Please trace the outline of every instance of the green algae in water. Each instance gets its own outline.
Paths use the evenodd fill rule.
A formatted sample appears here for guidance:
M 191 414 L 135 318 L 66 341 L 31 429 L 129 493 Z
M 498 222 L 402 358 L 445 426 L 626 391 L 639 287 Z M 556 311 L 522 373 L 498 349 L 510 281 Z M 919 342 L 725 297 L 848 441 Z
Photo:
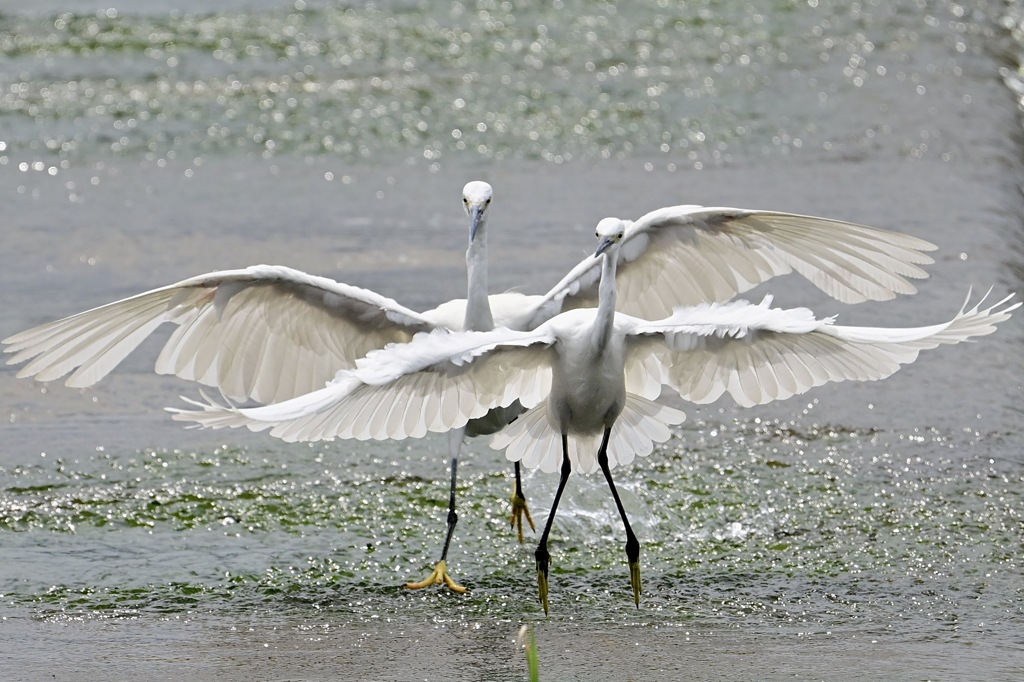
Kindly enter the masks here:
M 1005 595 L 1022 595 L 1014 580 L 1020 562 L 1012 548 L 1020 522 L 1024 477 L 1009 464 L 961 454 L 976 437 L 937 430 L 908 434 L 753 420 L 727 423 L 695 422 L 675 443 L 616 475 L 640 540 L 644 593 L 639 612 L 631 604 L 620 523 L 600 477 L 573 476 L 552 536 L 552 613 L 557 618 L 587 611 L 609 618 L 664 623 L 716 622 L 768 627 L 796 622 L 810 627 L 837 628 L 853 619 L 873 628 L 920 617 L 954 633 L 970 614 L 991 612 L 1016 621 L 1020 610 L 1007 605 Z M 469 458 L 459 485 L 460 520 L 450 558 L 455 575 L 472 590 L 465 598 L 442 590 L 406 591 L 401 585 L 432 567 L 443 537 L 447 484 L 439 451 L 435 482 L 416 473 L 424 454 L 408 450 L 388 454 L 394 473 L 381 477 L 378 462 L 358 468 L 307 447 L 269 454 L 228 449 L 203 454 L 172 451 L 97 455 L 74 462 L 52 462 L 3 472 L 8 483 L 0 500 L 13 556 L 64 552 L 61 563 L 30 577 L 8 566 L 2 585 L 7 601 L 31 605 L 43 616 L 158 613 L 274 608 L 298 613 L 311 608 L 359 620 L 457 607 L 460 619 L 487 616 L 512 619 L 538 613 L 532 536 L 520 547 L 508 525 L 510 478 Z M 526 494 L 539 516 L 553 493 L 554 477 L 533 474 L 526 479 Z

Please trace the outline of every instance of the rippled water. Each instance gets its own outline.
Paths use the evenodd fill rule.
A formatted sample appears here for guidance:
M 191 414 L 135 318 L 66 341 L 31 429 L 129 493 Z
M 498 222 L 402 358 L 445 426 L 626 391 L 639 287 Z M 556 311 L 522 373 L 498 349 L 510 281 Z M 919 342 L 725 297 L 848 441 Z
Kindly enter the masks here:
M 0 80 L 9 154 L 80 162 L 102 152 L 183 159 L 241 151 L 269 157 L 288 153 L 324 154 L 356 161 L 391 154 L 436 163 L 453 158 L 570 160 L 624 158 L 642 151 L 679 167 L 761 153 L 772 148 L 824 150 L 861 144 L 827 116 L 865 88 L 911 99 L 926 95 L 929 73 L 960 69 L 956 58 L 979 50 L 993 38 L 995 11 L 983 3 L 977 16 L 954 3 L 802 3 L 789 1 L 660 3 L 620 10 L 611 2 L 558 1 L 524 12 L 508 2 L 390 2 L 358 7 L 300 0 L 291 5 L 263 2 L 241 3 L 246 10 L 211 15 L 205 7 L 92 10 L 60 13 L 10 12 L 0 17 L 0 51 L 7 61 Z M 870 141 L 893 132 L 871 120 L 861 121 Z M 937 59 L 915 64 L 919 50 L 942 50 Z M 927 149 L 927 135 L 901 144 Z
M 202 2 L 111 8 L 80 1 L 0 7 L 0 217 L 6 226 L 0 264 L 0 335 L 207 270 L 275 261 L 373 288 L 419 309 L 461 292 L 464 233 L 457 192 L 473 176 L 495 184 L 492 285 L 542 291 L 587 249 L 595 220 L 677 203 L 739 205 L 829 215 L 918 234 L 941 246 L 917 297 L 845 309 L 798 282 L 767 286 L 785 304 L 806 304 L 851 324 L 927 325 L 951 317 L 969 287 L 1022 291 L 1018 57 L 1020 7 L 986 2 L 657 2 L 643 7 L 565 0 L 527 9 L 505 2 L 348 4 L 235 0 L 213 15 Z M 0 595 L 0 677 L 7 679 L 522 679 L 526 663 L 514 640 L 521 624 L 536 629 L 544 679 L 1013 679 L 1024 673 L 1021 562 L 1024 467 L 1021 407 L 1023 327 L 1014 318 L 990 338 L 935 351 L 881 384 L 829 386 L 800 398 L 746 412 L 729 403 L 685 408 L 690 418 L 668 446 L 615 475 L 641 543 L 644 596 L 639 610 L 632 605 L 618 517 L 600 477 L 573 477 L 552 532 L 552 615 L 544 618 L 536 601 L 532 538 L 520 547 L 507 525 L 509 472 L 500 455 L 473 441 L 460 469 L 460 518 L 450 564 L 471 593 L 407 592 L 400 584 L 427 574 L 441 546 L 447 491 L 446 440 L 287 446 L 259 434 L 185 431 L 160 410 L 194 388 L 152 374 L 152 343 L 96 388 L 80 391 L 16 380 L 12 367 L 0 371 Z M 539 474 L 526 478 L 526 495 L 542 523 L 557 481 Z

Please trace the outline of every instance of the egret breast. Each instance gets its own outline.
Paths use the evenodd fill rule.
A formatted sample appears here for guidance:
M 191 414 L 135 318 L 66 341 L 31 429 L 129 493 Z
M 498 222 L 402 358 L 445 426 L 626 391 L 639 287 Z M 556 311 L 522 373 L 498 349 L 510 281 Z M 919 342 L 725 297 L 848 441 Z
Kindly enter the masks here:
M 596 433 L 611 425 L 622 410 L 625 400 L 624 339 L 614 337 L 604 349 L 596 349 L 587 336 L 571 336 L 556 343 L 556 353 L 552 369 L 552 388 L 548 404 L 549 419 L 560 432 L 587 434 Z

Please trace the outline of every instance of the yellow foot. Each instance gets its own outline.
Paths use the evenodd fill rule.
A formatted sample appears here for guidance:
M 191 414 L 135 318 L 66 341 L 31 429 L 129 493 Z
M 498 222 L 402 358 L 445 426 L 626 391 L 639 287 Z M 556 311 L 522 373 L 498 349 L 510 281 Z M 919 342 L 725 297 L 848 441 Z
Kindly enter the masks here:
M 630 574 L 630 579 L 633 590 L 636 607 L 639 607 L 641 591 L 640 571 L 639 562 L 629 562 Z
M 536 531 L 535 524 L 529 511 L 525 497 L 514 492 L 511 498 L 512 511 L 511 518 L 511 527 L 517 530 L 519 543 L 522 544 L 524 540 L 523 531 L 523 515 L 534 533 Z
M 542 569 L 538 569 L 538 583 L 539 597 L 546 616 L 549 612 L 548 589 L 548 578 L 547 571 Z
M 445 560 L 439 561 L 433 571 L 424 581 L 408 583 L 404 587 L 411 589 L 419 589 L 435 585 L 445 584 L 451 590 L 460 594 L 467 592 L 467 588 L 455 582 L 448 572 Z

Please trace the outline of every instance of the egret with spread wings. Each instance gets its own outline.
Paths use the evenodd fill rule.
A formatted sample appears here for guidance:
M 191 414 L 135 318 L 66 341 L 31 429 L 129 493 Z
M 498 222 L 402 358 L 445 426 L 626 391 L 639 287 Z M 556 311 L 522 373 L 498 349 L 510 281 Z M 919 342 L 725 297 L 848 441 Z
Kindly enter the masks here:
M 11 365 L 29 361 L 17 374 L 47 382 L 70 374 L 64 384 L 80 388 L 98 383 L 163 322 L 177 326 L 157 359 L 155 371 L 214 387 L 231 399 L 275 403 L 322 387 L 340 369 L 348 368 L 369 351 L 433 328 L 458 328 L 464 323 L 467 300 L 453 300 L 421 314 L 374 292 L 281 266 L 257 265 L 248 268 L 207 273 L 35 327 L 2 340 Z M 912 236 L 828 219 L 773 212 L 685 205 L 659 209 L 625 225 L 619 260 L 620 311 L 650 319 L 662 318 L 677 306 L 725 301 L 777 275 L 797 271 L 829 295 L 844 303 L 889 299 L 916 291 L 909 279 L 928 277 L 919 266 L 934 262 L 926 253 L 936 246 Z M 496 325 L 510 328 L 533 328 L 564 309 L 596 306 L 601 259 L 591 256 L 581 262 L 543 297 L 506 293 L 488 297 Z
M 420 313 L 371 291 L 281 266 L 262 265 L 204 274 L 40 326 L 4 339 L 11 364 L 29 361 L 17 376 L 49 381 L 71 373 L 65 383 L 73 387 L 89 387 L 103 378 L 165 321 L 176 326 L 157 359 L 155 370 L 216 388 L 229 400 L 275 403 L 315 391 L 368 352 L 390 343 L 408 341 L 414 333 L 436 329 L 486 330 L 494 326 L 532 330 L 562 310 L 596 305 L 600 258 L 586 258 L 544 296 L 503 293 L 488 296 L 485 223 L 493 191 L 485 182 L 470 182 L 462 196 L 470 219 L 470 243 L 467 252 L 468 296 Z M 883 300 L 915 290 L 909 279 L 927 276 L 919 266 L 932 261 L 925 253 L 935 246 L 913 237 L 829 219 L 774 212 L 686 205 L 658 209 L 624 225 L 619 261 L 620 310 L 649 318 L 667 315 L 674 306 L 725 300 L 774 276 L 796 271 L 839 301 Z M 457 590 L 443 563 L 455 524 L 454 483 L 461 433 L 449 437 L 453 465 L 448 527 L 442 558 L 430 579 L 414 586 L 441 579 Z M 518 413 L 512 404 L 466 426 L 469 434 L 492 432 Z M 530 522 L 517 470 L 512 520 L 522 537 L 522 515 Z
M 198 409 L 173 410 L 175 418 L 214 428 L 243 426 L 291 441 L 349 438 L 399 439 L 446 431 L 516 399 L 528 410 L 493 438 L 492 446 L 505 450 L 508 459 L 547 471 L 560 471 L 559 485 L 536 552 L 540 599 L 547 613 L 549 555 L 547 544 L 556 510 L 572 470 L 602 471 L 624 525 L 631 586 L 637 606 L 640 599 L 639 546 L 613 482 L 611 469 L 648 454 L 671 435 L 669 427 L 685 419 L 682 412 L 654 401 L 667 384 L 685 400 L 707 404 L 727 392 L 743 407 L 791 397 L 827 382 L 883 379 L 918 357 L 919 351 L 991 333 L 1019 304 L 1007 305 L 1008 298 L 986 308 L 965 306 L 951 321 L 926 327 L 885 329 L 835 326 L 830 319 L 818 321 L 808 309 L 784 310 L 742 302 L 677 308 L 669 317 L 653 322 L 616 312 L 616 272 L 629 224 L 613 217 L 599 222 L 597 257 L 601 264 L 598 307 L 565 311 L 531 331 L 498 330 L 482 333 L 435 332 L 373 352 L 322 389 L 282 403 L 254 408 L 237 408 L 212 402 L 193 402 Z

